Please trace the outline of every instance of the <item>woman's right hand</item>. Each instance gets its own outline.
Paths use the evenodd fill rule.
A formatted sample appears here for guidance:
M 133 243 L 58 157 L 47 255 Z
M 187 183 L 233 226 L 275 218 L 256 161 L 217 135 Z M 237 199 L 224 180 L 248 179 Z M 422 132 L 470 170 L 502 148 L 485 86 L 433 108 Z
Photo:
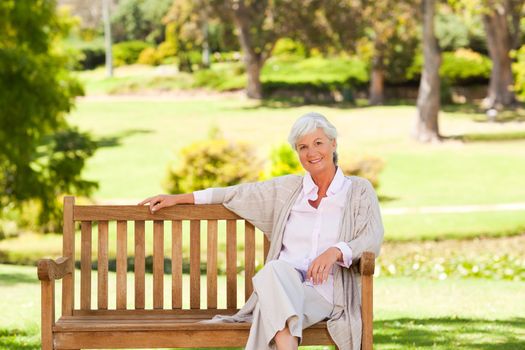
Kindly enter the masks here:
M 158 210 L 162 208 L 171 206 L 181 203 L 177 201 L 177 196 L 179 195 L 171 195 L 161 194 L 159 195 L 153 196 L 146 199 L 139 203 L 137 204 L 140 205 L 149 204 L 150 211 L 153 213 Z

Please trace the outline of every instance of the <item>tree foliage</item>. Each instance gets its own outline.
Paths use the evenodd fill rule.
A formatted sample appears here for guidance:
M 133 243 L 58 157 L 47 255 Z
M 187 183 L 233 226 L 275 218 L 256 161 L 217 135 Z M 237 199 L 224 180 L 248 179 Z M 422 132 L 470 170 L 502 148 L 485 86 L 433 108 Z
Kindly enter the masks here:
M 54 1 L 27 1 L 5 0 L 0 3 L 0 31 L 2 35 L 0 42 L 0 204 L 1 208 L 15 208 L 30 200 L 40 203 L 40 224 L 48 224 L 58 217 L 58 208 L 57 197 L 63 193 L 82 194 L 88 195 L 96 184 L 81 179 L 80 174 L 86 159 L 94 152 L 95 146 L 88 136 L 73 129 L 66 123 L 65 116 L 74 106 L 74 98 L 82 93 L 82 87 L 68 72 L 69 59 L 61 49 L 58 39 L 67 33 L 69 26 L 67 21 L 57 15 Z
M 144 40 L 152 42 L 161 42 L 164 38 L 164 24 L 162 20 L 171 5 L 172 0 L 121 0 L 118 5 L 111 19 L 112 25 L 113 36 L 116 41 L 137 40 Z

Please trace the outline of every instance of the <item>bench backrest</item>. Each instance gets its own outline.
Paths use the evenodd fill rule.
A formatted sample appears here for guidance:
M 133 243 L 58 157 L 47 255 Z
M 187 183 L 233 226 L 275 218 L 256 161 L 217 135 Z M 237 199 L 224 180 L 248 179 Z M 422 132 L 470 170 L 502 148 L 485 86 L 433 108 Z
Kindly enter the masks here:
M 219 224 L 221 220 L 226 220 L 226 310 L 233 310 L 237 308 L 237 268 L 238 264 L 237 229 L 239 219 L 244 223 L 244 262 L 245 300 L 253 291 L 251 279 L 255 273 L 256 263 L 256 230 L 254 226 L 220 205 L 181 205 L 163 209 L 152 215 L 147 206 L 101 206 L 95 205 L 83 206 L 75 205 L 75 197 L 67 196 L 64 201 L 63 254 L 72 261 L 79 258 L 75 256 L 75 227 L 80 223 L 80 290 L 77 294 L 80 298 L 80 309 L 75 309 L 74 273 L 68 275 L 63 279 L 62 312 L 63 316 L 93 312 L 95 310 L 108 310 L 108 296 L 109 282 L 108 277 L 109 255 L 109 227 L 116 221 L 116 305 L 116 310 L 129 310 L 127 283 L 128 257 L 128 236 L 133 231 L 134 281 L 134 301 L 132 310 L 146 310 L 146 282 L 145 273 L 146 251 L 146 227 L 149 220 L 153 223 L 152 255 L 153 261 L 152 305 L 154 310 L 162 310 L 165 306 L 164 296 L 165 286 L 164 274 L 165 258 L 171 259 L 171 310 L 183 309 L 182 287 L 183 257 L 183 227 L 189 226 L 189 270 L 190 276 L 189 305 L 190 309 L 201 309 L 201 236 L 206 235 L 206 309 L 218 309 L 217 297 L 218 293 L 217 274 Z M 92 254 L 95 243 L 97 248 L 96 307 L 92 306 Z M 165 227 L 171 225 L 171 247 L 165 248 Z M 264 258 L 266 258 L 269 246 L 268 240 L 264 237 Z M 169 257 L 165 257 L 165 251 L 170 251 Z M 92 234 L 96 225 L 96 235 Z M 95 235 L 97 242 L 92 242 Z

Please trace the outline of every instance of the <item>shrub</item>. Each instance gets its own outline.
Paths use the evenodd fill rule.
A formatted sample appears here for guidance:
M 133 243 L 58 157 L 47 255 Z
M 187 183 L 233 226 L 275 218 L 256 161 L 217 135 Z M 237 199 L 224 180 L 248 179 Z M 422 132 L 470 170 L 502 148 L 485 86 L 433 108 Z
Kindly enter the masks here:
M 246 79 L 244 72 L 244 65 L 240 62 L 230 62 L 226 63 L 216 63 L 209 69 L 205 69 L 197 71 L 193 74 L 194 78 L 194 87 L 205 87 L 221 91 L 239 90 L 245 87 Z
M 314 100 L 318 99 L 317 95 L 323 96 L 337 91 L 342 92 L 344 96 L 351 96 L 354 91 L 366 85 L 369 79 L 368 74 L 368 69 L 366 63 L 358 58 L 331 58 L 313 57 L 306 59 L 282 59 L 278 57 L 272 57 L 266 63 L 261 72 L 261 79 L 263 86 L 263 92 L 265 96 L 278 95 L 282 93 L 301 96 L 312 95 Z
M 141 52 L 138 58 L 137 63 L 147 65 L 156 65 L 160 62 L 159 61 L 157 57 L 155 48 L 151 47 L 147 47 Z
M 525 98 L 525 44 L 518 49 L 518 50 L 513 53 L 513 55 L 516 60 L 516 62 L 512 64 L 512 69 L 514 74 L 515 80 L 514 88 L 517 95 L 522 98 Z
M 240 52 L 236 51 L 232 51 L 230 52 L 215 52 L 211 55 L 211 59 L 212 63 L 223 62 L 237 62 L 241 61 L 242 56 Z
M 158 47 L 156 51 L 156 57 L 159 62 L 162 62 L 169 58 L 175 57 L 177 54 L 177 47 L 171 42 L 166 41 L 161 43 Z
M 185 193 L 207 188 L 229 186 L 245 182 L 256 181 L 261 171 L 260 163 L 256 160 L 254 148 L 245 143 L 235 142 L 227 140 L 221 137 L 215 136 L 209 139 L 193 143 L 182 149 L 180 155 L 180 161 L 177 167 L 170 167 L 165 184 L 165 189 L 171 193 Z
M 305 58 L 307 52 L 303 44 L 290 38 L 280 38 L 276 43 L 272 51 L 272 56 L 291 56 L 299 58 Z
M 442 55 L 442 63 L 440 69 L 440 76 L 451 85 L 465 85 L 477 83 L 484 83 L 489 79 L 492 67 L 492 63 L 488 57 L 468 49 L 459 49 L 453 52 L 444 52 Z M 423 56 L 419 53 L 415 58 L 412 66 L 407 70 L 407 79 L 419 79 L 422 70 L 423 62 Z
M 128 41 L 115 44 L 112 49 L 114 65 L 116 66 L 120 66 L 128 64 L 132 64 L 136 63 L 138 59 L 141 52 L 152 45 L 142 41 Z
M 375 156 L 361 156 L 363 157 L 353 158 L 347 161 L 340 161 L 339 164 L 344 174 L 348 176 L 350 175 L 354 175 L 363 177 L 369 180 L 376 189 L 379 185 L 379 175 L 384 167 L 384 162 L 379 158 Z
M 296 174 L 304 172 L 304 170 L 301 165 L 299 161 L 295 151 L 287 144 L 284 144 L 272 149 L 270 156 L 270 166 L 269 177 L 274 177 L 286 175 L 291 174 Z

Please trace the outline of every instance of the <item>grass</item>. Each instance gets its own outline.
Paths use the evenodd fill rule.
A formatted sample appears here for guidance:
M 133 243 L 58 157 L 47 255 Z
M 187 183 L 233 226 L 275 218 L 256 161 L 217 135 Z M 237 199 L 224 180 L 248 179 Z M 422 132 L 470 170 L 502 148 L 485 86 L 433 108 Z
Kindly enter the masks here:
M 338 128 L 340 135 L 338 140 L 341 161 L 357 154 L 373 154 L 382 158 L 386 165 L 380 177 L 379 193 L 385 200 L 381 203 L 384 208 L 510 203 L 523 201 L 525 194 L 525 140 L 517 139 L 498 142 L 490 141 L 464 142 L 452 139 L 441 144 L 421 145 L 409 138 L 415 116 L 415 108 L 411 106 L 399 106 L 356 108 L 342 108 L 331 106 L 274 107 L 232 98 L 213 97 L 207 100 L 196 98 L 176 98 L 172 101 L 164 99 L 81 100 L 69 118 L 72 123 L 102 139 L 102 146 L 88 163 L 85 178 L 99 181 L 100 187 L 94 198 L 128 201 L 138 201 L 150 195 L 165 192 L 161 185 L 169 163 L 177 161 L 177 151 L 192 142 L 206 137 L 211 126 L 219 126 L 227 139 L 248 140 L 257 150 L 260 159 L 268 159 L 271 148 L 285 142 L 290 126 L 299 115 L 314 110 L 327 114 Z M 481 236 L 498 236 L 522 233 L 525 226 L 525 216 L 523 211 L 510 212 L 407 215 L 393 217 L 385 216 L 386 238 L 393 240 L 454 238 Z M 525 125 L 518 123 L 492 124 L 476 122 L 457 113 L 447 112 L 441 116 L 441 130 L 444 135 L 485 135 L 511 133 L 525 133 Z
M 492 281 L 484 280 L 457 280 L 439 281 L 424 279 L 392 278 L 378 277 L 376 281 L 374 292 L 375 308 L 375 341 L 378 349 L 449 349 L 453 347 L 461 349 L 516 349 L 525 346 L 525 299 L 521 297 L 525 288 L 525 282 Z M 39 326 L 40 288 L 36 275 L 36 268 L 5 265 L 0 265 L 0 310 L 0 349 L 19 350 L 39 349 Z M 224 276 L 219 278 L 219 300 L 224 300 L 225 288 Z M 133 277 L 129 273 L 128 278 L 130 303 L 132 296 Z M 110 302 L 115 299 L 114 288 L 110 285 Z M 151 286 L 152 276 L 147 274 L 146 286 Z M 188 293 L 186 288 L 184 305 L 188 305 Z M 110 283 L 115 282 L 115 275 L 110 272 Z M 238 282 L 242 286 L 244 281 L 240 275 Z M 60 282 L 56 288 L 60 292 Z

